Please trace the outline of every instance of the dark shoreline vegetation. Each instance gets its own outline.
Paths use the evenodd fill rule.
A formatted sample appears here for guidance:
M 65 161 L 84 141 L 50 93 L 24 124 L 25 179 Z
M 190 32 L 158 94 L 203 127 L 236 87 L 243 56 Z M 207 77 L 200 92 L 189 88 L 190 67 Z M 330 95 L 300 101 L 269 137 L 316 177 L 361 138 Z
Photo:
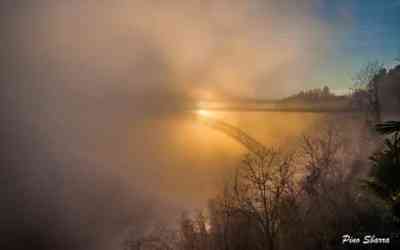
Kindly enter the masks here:
M 391 119 L 398 117 L 400 108 L 400 64 L 388 71 L 377 63 L 370 63 L 357 75 L 355 87 L 349 96 L 336 96 L 330 92 L 328 87 L 306 91 L 279 101 L 280 108 L 289 105 L 317 106 L 326 103 L 335 107 L 350 105 L 349 111 L 362 115 L 350 122 L 336 118 L 328 118 L 316 125 L 313 131 L 303 136 L 301 144 L 295 152 L 287 152 L 273 148 L 267 148 L 247 154 L 243 158 L 233 177 L 229 179 L 217 197 L 210 199 L 208 207 L 202 211 L 183 214 L 176 228 L 157 225 L 150 231 L 142 235 L 132 234 L 124 241 L 123 249 L 132 250 L 163 249 L 168 250 L 249 250 L 266 249 L 272 250 L 301 249 L 400 249 L 400 123 Z M 343 235 L 351 235 L 362 239 L 364 236 L 378 238 L 375 243 L 363 244 L 342 243 Z M 258 101 L 252 103 L 247 100 L 249 110 L 254 105 L 272 104 Z M 390 244 L 384 239 L 390 237 Z

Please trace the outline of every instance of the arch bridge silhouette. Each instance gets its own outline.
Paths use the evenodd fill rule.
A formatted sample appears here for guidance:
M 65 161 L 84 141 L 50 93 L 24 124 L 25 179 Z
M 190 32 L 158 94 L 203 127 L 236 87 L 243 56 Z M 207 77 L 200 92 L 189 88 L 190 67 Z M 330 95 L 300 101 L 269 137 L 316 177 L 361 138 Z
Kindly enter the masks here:
M 210 115 L 205 115 L 198 112 L 203 111 L 209 112 L 216 111 L 241 112 L 283 112 L 306 113 L 351 113 L 357 113 L 357 111 L 353 109 L 345 108 L 306 108 L 302 107 L 292 108 L 260 108 L 236 107 L 234 108 L 217 108 L 197 109 L 193 112 L 195 112 L 195 120 L 199 123 L 216 130 L 230 137 L 241 144 L 248 150 L 252 153 L 259 155 L 267 150 L 265 146 L 254 138 L 239 128 L 229 124 L 214 117 Z

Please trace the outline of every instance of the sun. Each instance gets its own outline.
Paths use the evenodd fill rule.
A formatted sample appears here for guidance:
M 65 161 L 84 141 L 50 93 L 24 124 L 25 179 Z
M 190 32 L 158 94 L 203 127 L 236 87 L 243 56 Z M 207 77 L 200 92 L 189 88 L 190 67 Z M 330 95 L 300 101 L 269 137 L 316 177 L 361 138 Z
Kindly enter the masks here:
M 196 111 L 198 115 L 203 116 L 211 116 L 211 112 L 203 109 L 198 110 Z

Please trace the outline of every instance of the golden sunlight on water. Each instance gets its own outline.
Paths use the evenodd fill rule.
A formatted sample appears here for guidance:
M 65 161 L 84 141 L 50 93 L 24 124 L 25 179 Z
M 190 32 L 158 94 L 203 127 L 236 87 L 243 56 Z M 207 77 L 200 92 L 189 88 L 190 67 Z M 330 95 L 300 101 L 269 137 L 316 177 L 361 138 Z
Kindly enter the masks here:
M 178 116 L 161 121 L 157 132 L 147 131 L 153 135 L 157 133 L 164 133 L 168 134 L 162 145 L 157 145 L 158 150 L 162 150 L 166 153 L 159 154 L 165 156 L 161 161 L 164 169 L 159 177 L 158 184 L 164 198 L 182 199 L 182 203 L 188 204 L 187 201 L 195 207 L 201 206 L 220 189 L 225 177 L 235 169 L 240 163 L 241 157 L 247 152 L 246 148 L 233 138 L 218 130 L 214 129 L 185 116 Z M 222 121 L 238 128 L 268 147 L 274 147 L 287 148 L 297 142 L 306 131 L 317 121 L 322 118 L 322 115 L 308 113 L 304 114 L 269 112 L 227 112 L 199 110 L 194 113 L 202 118 L 208 117 Z
M 86 158 L 94 158 L 105 168 L 98 168 L 96 172 L 111 172 L 121 178 L 121 185 L 141 186 L 145 184 L 152 187 L 148 192 L 156 191 L 162 200 L 167 202 L 171 200 L 189 209 L 204 207 L 208 199 L 218 192 L 226 179 L 241 162 L 241 158 L 248 151 L 245 147 L 233 138 L 218 130 L 210 127 L 196 119 L 201 115 L 201 119 L 209 117 L 233 126 L 243 131 L 261 143 L 268 147 L 272 146 L 286 148 L 300 139 L 302 134 L 311 128 L 324 115 L 308 113 L 248 112 L 229 112 L 200 110 L 194 113 L 178 114 L 166 116 L 158 119 L 140 120 L 142 121 L 132 120 L 126 134 L 117 137 L 103 132 L 93 143 L 96 147 L 91 147 L 81 152 L 89 154 Z M 113 164 L 101 164 L 108 161 Z M 118 130 L 109 130 L 113 133 Z M 141 175 L 140 179 L 134 177 Z

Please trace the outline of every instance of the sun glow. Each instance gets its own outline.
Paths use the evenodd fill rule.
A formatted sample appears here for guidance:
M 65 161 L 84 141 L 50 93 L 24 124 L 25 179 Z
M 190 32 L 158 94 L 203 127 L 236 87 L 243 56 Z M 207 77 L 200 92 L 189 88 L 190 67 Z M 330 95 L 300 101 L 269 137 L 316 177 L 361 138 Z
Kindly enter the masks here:
M 198 110 L 196 111 L 198 115 L 203 116 L 210 116 L 213 114 L 211 112 L 203 109 Z

